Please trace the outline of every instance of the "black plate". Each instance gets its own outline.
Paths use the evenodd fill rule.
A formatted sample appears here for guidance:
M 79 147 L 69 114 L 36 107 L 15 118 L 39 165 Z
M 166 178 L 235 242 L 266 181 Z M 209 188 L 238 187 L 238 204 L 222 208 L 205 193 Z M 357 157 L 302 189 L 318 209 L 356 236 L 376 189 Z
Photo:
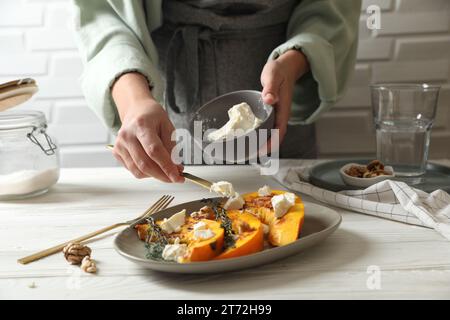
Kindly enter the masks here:
M 341 167 L 348 163 L 353 163 L 366 164 L 370 162 L 370 159 L 349 159 L 345 160 L 339 160 L 322 163 L 313 167 L 310 172 L 310 182 L 314 185 L 318 187 L 337 192 L 338 191 L 347 190 L 364 189 L 347 185 L 346 185 L 341 178 L 339 172 Z M 432 192 L 438 189 L 441 189 L 450 192 L 450 168 L 445 166 L 431 163 L 427 163 L 427 172 L 423 177 L 423 181 L 417 184 L 411 185 L 415 188 L 428 192 Z M 402 181 L 402 178 L 394 178 L 397 180 Z

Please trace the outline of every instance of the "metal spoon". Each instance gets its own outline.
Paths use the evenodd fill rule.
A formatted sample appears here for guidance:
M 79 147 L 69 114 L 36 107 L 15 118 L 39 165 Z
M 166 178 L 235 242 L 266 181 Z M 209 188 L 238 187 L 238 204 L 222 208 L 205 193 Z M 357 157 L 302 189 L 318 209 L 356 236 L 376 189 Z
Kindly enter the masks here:
M 209 181 L 186 172 L 183 172 L 182 175 L 184 178 L 206 189 L 210 190 L 211 186 L 212 186 L 212 182 Z M 114 145 L 109 144 L 106 147 L 111 150 L 114 148 Z

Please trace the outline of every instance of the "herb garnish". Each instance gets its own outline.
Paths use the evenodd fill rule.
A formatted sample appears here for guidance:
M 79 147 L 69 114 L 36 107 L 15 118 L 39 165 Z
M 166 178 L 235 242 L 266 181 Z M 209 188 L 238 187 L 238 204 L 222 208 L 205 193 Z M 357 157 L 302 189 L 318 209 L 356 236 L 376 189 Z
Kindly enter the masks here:
M 152 242 L 150 243 L 146 243 L 145 246 L 146 250 L 147 248 L 146 258 L 149 259 L 158 261 L 163 260 L 162 254 L 165 246 L 158 243 L 154 243 Z
M 221 222 L 221 226 L 224 230 L 224 243 L 225 249 L 235 246 L 235 234 L 232 228 L 232 221 L 228 216 L 225 209 L 221 205 L 219 201 L 211 199 L 202 199 L 201 202 L 210 204 L 215 214 L 215 220 Z
M 146 246 L 147 252 L 146 256 L 148 259 L 159 260 L 163 260 L 162 255 L 165 245 L 169 242 L 166 236 L 163 232 L 159 225 L 157 225 L 152 217 L 146 219 L 149 226 L 147 233 Z

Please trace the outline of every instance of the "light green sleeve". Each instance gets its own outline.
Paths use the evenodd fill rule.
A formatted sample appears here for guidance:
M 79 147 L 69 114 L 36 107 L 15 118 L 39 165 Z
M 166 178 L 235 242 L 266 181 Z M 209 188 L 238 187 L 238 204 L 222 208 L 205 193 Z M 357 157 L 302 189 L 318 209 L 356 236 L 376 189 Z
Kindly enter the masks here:
M 153 12 L 152 21 L 157 25 L 161 21 L 160 1 L 110 0 L 73 0 L 75 12 L 75 34 L 78 47 L 85 65 L 81 80 L 81 87 L 88 104 L 113 132 L 117 132 L 121 125 L 116 106 L 111 96 L 110 87 L 118 76 L 129 71 L 136 71 L 146 76 L 152 89 L 153 94 L 157 99 L 161 100 L 163 89 L 162 81 L 157 68 L 157 52 L 150 36 L 146 21 L 145 9 Z M 144 5 L 153 7 L 144 9 Z
M 300 50 L 307 56 L 312 71 L 302 77 L 295 85 L 290 124 L 308 124 L 314 122 L 320 114 L 337 102 L 342 96 L 349 78 L 352 74 L 356 57 L 359 19 L 361 7 L 361 0 L 303 0 L 294 10 L 289 22 L 287 32 L 288 40 L 273 51 L 268 59 L 275 59 L 286 51 L 292 49 Z

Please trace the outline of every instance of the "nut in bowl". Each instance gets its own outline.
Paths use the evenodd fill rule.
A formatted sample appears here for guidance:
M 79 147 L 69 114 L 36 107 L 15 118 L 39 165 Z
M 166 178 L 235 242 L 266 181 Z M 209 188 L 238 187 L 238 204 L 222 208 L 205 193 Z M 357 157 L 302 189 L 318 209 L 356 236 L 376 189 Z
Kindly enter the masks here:
M 377 160 L 372 160 L 369 164 L 365 165 L 353 163 L 349 163 L 343 166 L 340 170 L 340 175 L 343 181 L 348 185 L 356 187 L 365 188 L 384 180 L 394 178 L 395 174 L 393 168 L 389 166 L 384 166 L 381 162 Z

